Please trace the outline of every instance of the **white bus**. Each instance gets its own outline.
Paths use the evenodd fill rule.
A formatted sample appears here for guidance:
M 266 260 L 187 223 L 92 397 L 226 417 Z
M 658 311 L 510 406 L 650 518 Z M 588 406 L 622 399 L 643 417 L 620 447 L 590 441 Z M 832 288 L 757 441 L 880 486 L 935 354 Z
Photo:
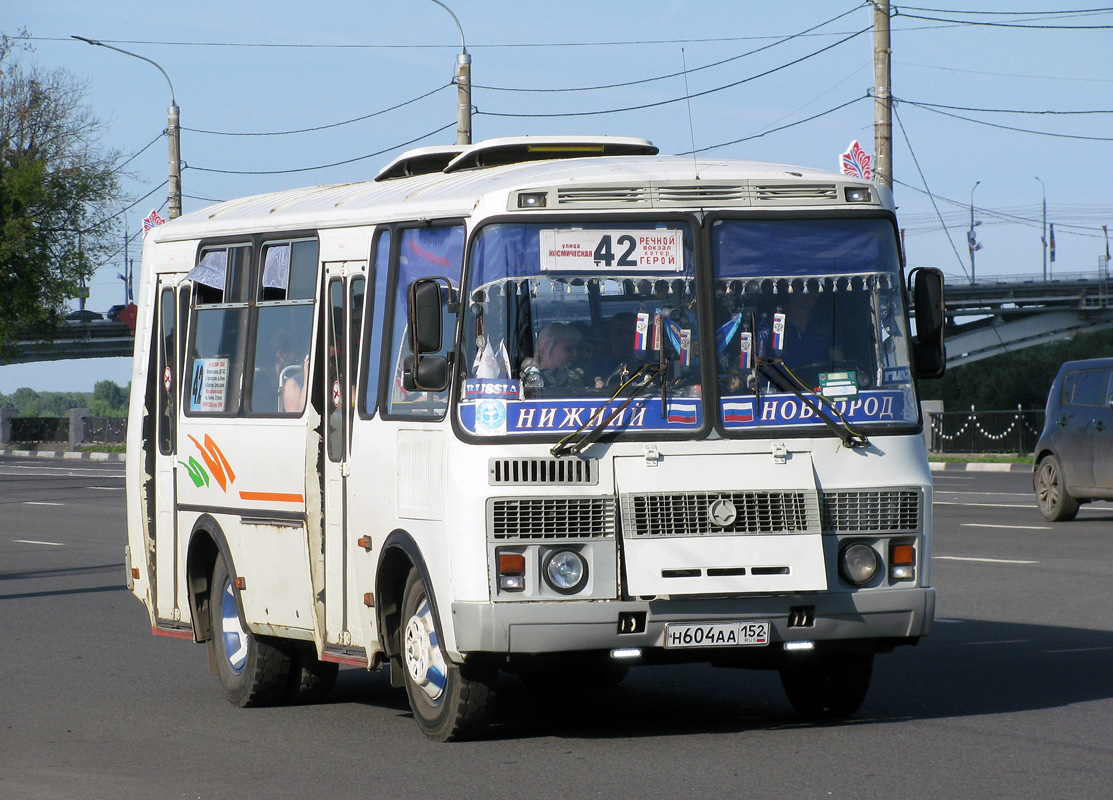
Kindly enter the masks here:
M 221 203 L 152 229 L 144 246 L 128 440 L 128 587 L 147 607 L 153 633 L 208 643 L 209 662 L 231 703 L 248 706 L 312 700 L 330 690 L 339 664 L 389 669 L 392 684 L 406 689 L 417 725 L 432 739 L 478 736 L 500 672 L 516 673 L 529 684 L 617 682 L 630 666 L 684 662 L 778 670 L 790 703 L 806 718 L 851 715 L 865 698 L 875 654 L 917 643 L 931 628 L 935 596 L 929 580 L 932 492 L 915 381 L 944 369 L 942 275 L 925 269 L 906 282 L 890 191 L 872 183 L 799 167 L 659 155 L 651 142 L 635 138 L 526 137 L 407 152 L 367 182 L 288 191 Z

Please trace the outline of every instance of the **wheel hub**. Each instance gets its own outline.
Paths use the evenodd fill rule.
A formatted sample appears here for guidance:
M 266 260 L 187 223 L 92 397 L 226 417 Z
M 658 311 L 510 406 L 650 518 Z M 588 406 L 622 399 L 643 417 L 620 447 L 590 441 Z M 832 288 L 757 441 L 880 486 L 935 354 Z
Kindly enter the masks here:
M 408 675 L 413 684 L 421 689 L 431 701 L 438 702 L 444 694 L 446 667 L 440 648 L 430 607 L 426 599 L 422 598 L 416 611 L 407 622 L 404 637 L 404 659 Z

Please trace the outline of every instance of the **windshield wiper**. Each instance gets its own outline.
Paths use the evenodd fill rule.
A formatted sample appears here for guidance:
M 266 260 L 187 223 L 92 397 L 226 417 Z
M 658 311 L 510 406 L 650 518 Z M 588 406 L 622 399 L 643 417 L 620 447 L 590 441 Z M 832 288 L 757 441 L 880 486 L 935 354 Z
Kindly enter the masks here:
M 658 363 L 649 363 L 641 366 L 624 381 L 618 387 L 597 413 L 591 415 L 584 423 L 553 446 L 550 451 L 555 458 L 565 455 L 577 455 L 582 452 L 598 438 L 610 423 L 630 405 L 632 401 L 644 393 L 659 374 L 665 383 L 664 373 Z M 619 396 L 626 388 L 631 386 L 639 377 L 643 377 L 642 382 L 634 387 L 627 398 L 604 417 L 603 413 Z
M 845 418 L 830 399 L 819 394 L 804 384 L 784 363 L 781 358 L 773 359 L 755 358 L 755 373 L 760 376 L 765 376 L 778 390 L 791 392 L 812 410 L 843 442 L 847 446 L 853 448 L 862 448 L 870 446 L 868 438 L 853 427 Z M 753 390 L 758 394 L 757 381 Z M 760 400 L 758 406 L 760 410 Z

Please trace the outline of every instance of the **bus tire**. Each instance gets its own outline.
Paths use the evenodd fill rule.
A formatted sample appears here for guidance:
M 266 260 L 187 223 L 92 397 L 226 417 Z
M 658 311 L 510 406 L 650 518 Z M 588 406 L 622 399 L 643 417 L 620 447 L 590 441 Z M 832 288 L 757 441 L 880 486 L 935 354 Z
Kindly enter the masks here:
M 1055 455 L 1048 455 L 1041 459 L 1037 468 L 1034 482 L 1038 509 L 1045 520 L 1054 522 L 1074 520 L 1081 504 L 1067 490 L 1060 462 Z
M 779 670 L 781 681 L 789 701 L 798 714 L 805 720 L 839 719 L 848 717 L 858 710 L 864 701 L 872 677 L 873 654 L 854 652 L 823 652 L 808 654 L 795 654 L 783 662 Z
M 311 704 L 323 702 L 331 693 L 335 685 L 339 668 L 339 663 L 322 661 L 317 656 L 313 644 L 299 644 L 292 649 L 291 659 L 290 680 L 287 692 L 287 701 L 294 704 Z
M 209 643 L 216 672 L 229 702 L 238 707 L 274 705 L 284 701 L 290 678 L 292 642 L 257 636 L 243 628 L 239 599 L 225 561 L 221 558 L 216 561 L 210 586 L 210 617 L 212 634 Z
M 402 605 L 401 656 L 406 690 L 415 719 L 424 734 L 434 741 L 455 741 L 474 738 L 486 730 L 489 707 L 497 674 L 497 669 L 469 664 L 457 665 L 448 660 L 441 645 L 441 636 L 425 585 L 416 571 L 411 571 L 406 582 Z

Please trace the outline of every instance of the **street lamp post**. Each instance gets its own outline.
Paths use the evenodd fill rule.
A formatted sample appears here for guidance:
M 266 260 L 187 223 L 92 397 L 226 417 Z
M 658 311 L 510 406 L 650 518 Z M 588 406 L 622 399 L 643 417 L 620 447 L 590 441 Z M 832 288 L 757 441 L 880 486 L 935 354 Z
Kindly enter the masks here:
M 169 145 L 168 214 L 170 220 L 181 216 L 182 210 L 180 139 L 180 131 L 179 108 L 176 103 L 173 85 L 168 75 L 162 67 L 150 58 L 92 39 L 74 35 L 72 38 L 85 42 L 91 45 L 104 47 L 145 61 L 156 67 L 167 81 L 171 92 L 171 101 L 168 110 L 168 123 L 166 131 Z
M 449 7 L 439 0 L 430 0 L 446 10 L 452 17 L 459 31 L 461 39 L 461 51 L 457 58 L 458 114 L 458 135 L 457 144 L 468 145 L 472 143 L 471 114 L 471 84 L 470 79 L 471 55 L 467 52 L 463 29 L 458 19 Z
M 1047 250 L 1048 246 L 1047 237 L 1047 220 L 1046 197 L 1046 188 L 1043 181 L 1038 177 L 1034 177 L 1041 184 L 1042 196 L 1042 217 L 1041 238 L 1043 253 L 1043 280 L 1047 281 Z
M 972 188 L 970 195 L 970 226 L 968 238 L 968 242 L 970 254 L 971 270 L 971 284 L 975 284 L 975 264 L 976 242 L 975 233 L 974 206 L 973 201 L 974 191 L 981 182 L 977 181 Z

